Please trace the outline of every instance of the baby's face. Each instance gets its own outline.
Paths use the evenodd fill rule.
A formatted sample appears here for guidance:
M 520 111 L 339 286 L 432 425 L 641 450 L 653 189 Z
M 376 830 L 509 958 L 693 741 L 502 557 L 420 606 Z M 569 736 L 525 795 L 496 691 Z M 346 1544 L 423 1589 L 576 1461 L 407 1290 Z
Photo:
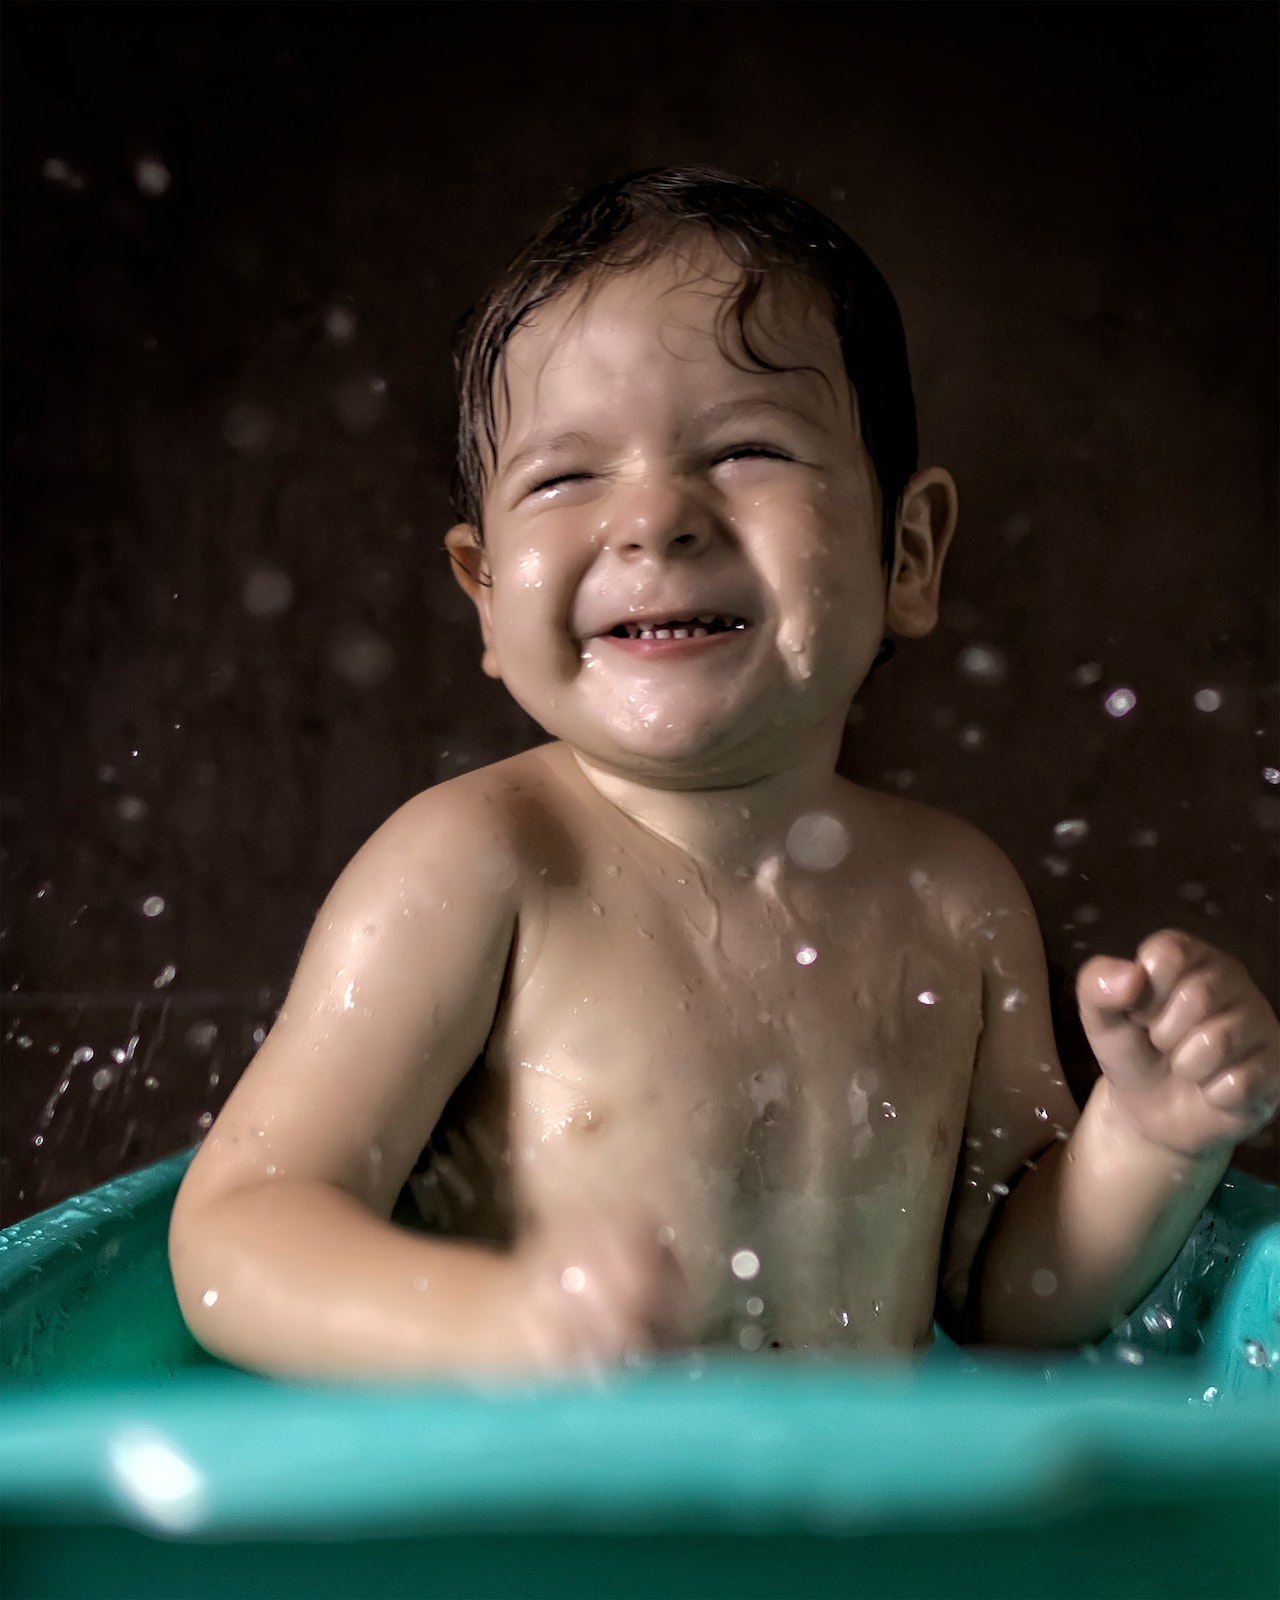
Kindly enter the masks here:
M 801 285 L 775 284 L 762 295 L 748 327 L 754 347 L 784 371 L 757 371 L 735 351 L 735 328 L 721 320 L 726 294 L 737 285 L 733 266 L 708 247 L 692 259 L 674 255 L 567 295 L 538 312 L 507 346 L 507 396 L 500 396 L 497 456 L 484 499 L 486 587 L 470 586 L 484 627 L 487 667 L 542 726 L 605 770 L 673 787 L 749 782 L 802 760 L 818 746 L 831 747 L 880 644 L 885 618 L 878 495 L 833 324 Z

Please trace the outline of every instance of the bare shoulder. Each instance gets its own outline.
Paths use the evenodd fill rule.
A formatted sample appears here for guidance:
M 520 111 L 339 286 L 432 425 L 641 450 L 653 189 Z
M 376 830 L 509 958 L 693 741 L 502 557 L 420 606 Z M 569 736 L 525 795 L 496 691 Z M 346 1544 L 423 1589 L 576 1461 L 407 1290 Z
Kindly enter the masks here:
M 426 789 L 403 804 L 364 844 L 342 876 L 354 888 L 394 887 L 411 893 L 426 873 L 433 887 L 467 889 L 485 898 L 514 891 L 536 858 L 541 840 L 554 829 L 558 790 L 540 750 L 533 750 Z
M 931 890 L 953 915 L 961 917 L 1004 911 L 1021 913 L 1029 909 L 1027 897 L 1017 871 L 1002 850 L 978 828 L 952 814 L 900 796 L 890 795 L 841 781 L 840 794 L 856 826 L 873 838 L 892 870 L 902 870 L 914 886 Z

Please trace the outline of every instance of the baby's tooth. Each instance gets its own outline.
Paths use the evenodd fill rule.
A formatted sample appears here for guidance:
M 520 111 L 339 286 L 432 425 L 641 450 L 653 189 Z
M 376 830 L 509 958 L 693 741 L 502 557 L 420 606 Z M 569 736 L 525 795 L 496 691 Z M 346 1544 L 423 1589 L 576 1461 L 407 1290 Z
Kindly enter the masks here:
M 685 628 L 676 628 L 671 631 L 671 637 L 678 639 L 684 639 L 690 637 L 690 631 Z
M 646 628 L 641 628 L 637 636 L 643 640 L 651 640 L 655 637 L 654 630 Z
M 663 628 L 659 628 L 654 630 L 652 637 L 656 639 L 669 639 L 672 635 L 670 629 Z
M 691 636 L 696 638 L 708 636 L 708 631 L 706 627 L 699 625 L 691 629 Z

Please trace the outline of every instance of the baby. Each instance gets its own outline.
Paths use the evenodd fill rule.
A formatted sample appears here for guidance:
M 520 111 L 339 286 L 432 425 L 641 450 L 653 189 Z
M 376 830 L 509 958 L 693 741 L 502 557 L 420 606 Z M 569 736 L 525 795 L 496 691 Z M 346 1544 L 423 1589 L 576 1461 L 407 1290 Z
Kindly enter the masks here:
M 908 1354 L 930 1342 L 935 1318 L 956 1337 L 1014 1345 L 1065 1345 L 1097 1336 L 1133 1306 L 1169 1263 L 1225 1170 L 1233 1145 L 1262 1126 L 1280 1102 L 1280 1029 L 1238 962 L 1178 931 L 1154 933 L 1130 959 L 1093 958 L 1078 977 L 1080 1014 L 1102 1075 L 1078 1114 L 1055 1057 L 1041 944 L 1025 891 L 999 850 L 963 822 L 835 776 L 848 707 L 892 635 L 918 638 L 933 629 L 957 496 L 946 471 L 918 468 L 914 407 L 901 324 L 890 290 L 857 245 L 807 203 L 710 170 L 675 169 L 615 181 L 570 206 L 523 250 L 471 322 L 460 356 L 460 521 L 446 539 L 457 577 L 479 614 L 484 661 L 554 742 L 426 791 L 404 806 L 353 859 L 322 908 L 280 1017 L 196 1157 L 174 1207 L 170 1254 L 180 1302 L 195 1337 L 227 1360 L 278 1373 L 391 1375 L 574 1371 L 687 1344 Z M 410 1190 L 428 1227 L 400 1225 Z

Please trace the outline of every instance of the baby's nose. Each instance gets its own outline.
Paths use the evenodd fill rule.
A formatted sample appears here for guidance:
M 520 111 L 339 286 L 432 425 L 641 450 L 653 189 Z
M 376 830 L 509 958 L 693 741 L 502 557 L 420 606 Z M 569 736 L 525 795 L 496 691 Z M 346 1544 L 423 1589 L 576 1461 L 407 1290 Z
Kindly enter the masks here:
M 672 559 L 697 555 L 710 544 L 715 531 L 713 514 L 697 495 L 683 490 L 676 484 L 652 482 L 636 486 L 611 519 L 605 546 L 624 559 Z

